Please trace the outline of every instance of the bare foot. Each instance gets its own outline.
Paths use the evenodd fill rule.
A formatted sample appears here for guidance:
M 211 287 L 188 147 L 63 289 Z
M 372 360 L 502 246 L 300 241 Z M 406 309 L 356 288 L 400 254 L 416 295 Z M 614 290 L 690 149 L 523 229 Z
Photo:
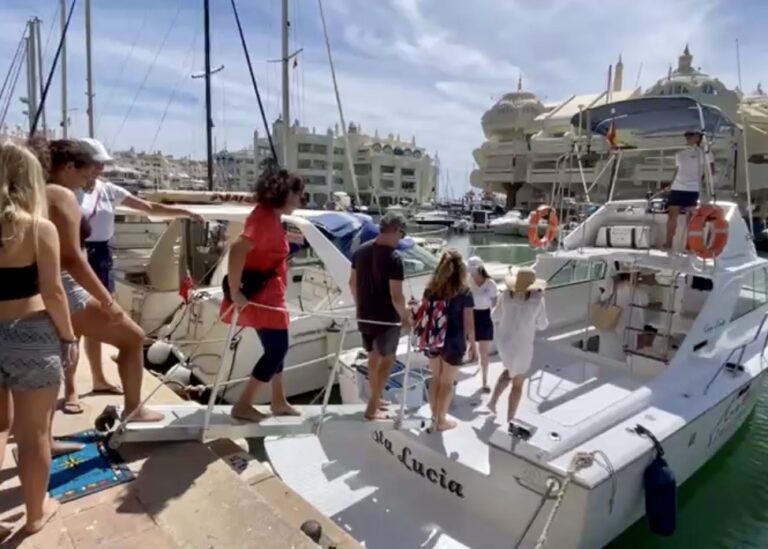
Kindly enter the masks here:
M 155 411 L 145 407 L 142 407 L 135 412 L 130 419 L 130 422 L 141 422 L 145 423 L 162 421 L 166 416 L 161 412 Z M 132 412 L 125 410 L 122 415 L 121 420 L 125 420 Z
M 453 429 L 457 427 L 457 422 L 456 422 L 452 420 L 445 420 L 437 423 L 436 428 L 439 431 L 445 431 Z
M 240 408 L 232 407 L 231 416 L 235 419 L 257 423 L 270 417 L 269 415 L 261 412 L 250 406 Z
M 52 498 L 47 496 L 43 504 L 43 509 L 42 516 L 33 520 L 28 519 L 28 520 L 25 526 L 25 531 L 29 534 L 33 534 L 39 532 L 48 523 L 58 510 L 60 506 L 59 502 Z
M 372 414 L 366 413 L 364 416 L 364 420 L 367 421 L 385 420 L 389 418 L 388 414 L 378 410 Z
M 286 403 L 278 405 L 272 405 L 271 410 L 272 414 L 276 416 L 301 416 L 301 412 L 296 409 L 292 407 L 286 402 Z
M 54 440 L 51 444 L 51 454 L 53 458 L 63 455 L 76 452 L 82 450 L 85 445 L 81 443 L 69 441 L 58 440 Z

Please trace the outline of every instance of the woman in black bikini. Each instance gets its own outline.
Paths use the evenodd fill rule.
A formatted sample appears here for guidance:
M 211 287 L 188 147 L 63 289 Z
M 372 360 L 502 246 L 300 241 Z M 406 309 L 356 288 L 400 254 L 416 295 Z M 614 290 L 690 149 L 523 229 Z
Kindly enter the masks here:
M 62 376 L 62 368 L 78 360 L 78 349 L 60 276 L 58 235 L 55 226 L 45 218 L 45 182 L 41 166 L 29 150 L 9 142 L 0 147 L 0 466 L 9 434 L 12 426 L 19 453 L 18 466 L 22 495 L 26 508 L 26 532 L 34 533 L 42 529 L 58 508 L 58 503 L 47 495 L 51 456 L 51 421 Z M 0 544 L 9 531 L 0 525 Z
M 138 325 L 125 315 L 89 265 L 82 245 L 88 234 L 88 229 L 73 191 L 82 187 L 90 173 L 90 156 L 83 146 L 74 141 L 60 140 L 50 143 L 50 183 L 46 189 L 49 206 L 49 217 L 56 227 L 60 238 L 62 278 L 69 302 L 74 330 L 78 336 L 88 336 L 115 347 L 119 350 L 117 362 L 119 373 L 125 394 L 123 415 L 127 415 L 137 410 L 131 421 L 159 421 L 164 415 L 145 408 L 138 409 L 141 401 L 141 387 L 143 372 L 143 349 L 144 333 Z M 74 381 L 74 368 L 68 368 L 65 383 L 64 413 L 82 413 L 83 409 L 78 397 Z M 34 149 L 45 158 L 45 150 L 38 139 Z

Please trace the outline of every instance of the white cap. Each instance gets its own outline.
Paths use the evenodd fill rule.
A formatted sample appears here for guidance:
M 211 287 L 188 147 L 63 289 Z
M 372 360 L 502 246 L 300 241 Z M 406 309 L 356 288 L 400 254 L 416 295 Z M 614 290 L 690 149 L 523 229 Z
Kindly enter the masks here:
M 85 145 L 94 162 L 105 163 L 113 162 L 114 159 L 110 156 L 106 148 L 99 140 L 92 138 L 78 138 L 77 141 Z
M 471 256 L 467 261 L 467 269 L 470 274 L 477 274 L 480 270 L 484 268 L 484 264 L 481 258 L 477 256 Z

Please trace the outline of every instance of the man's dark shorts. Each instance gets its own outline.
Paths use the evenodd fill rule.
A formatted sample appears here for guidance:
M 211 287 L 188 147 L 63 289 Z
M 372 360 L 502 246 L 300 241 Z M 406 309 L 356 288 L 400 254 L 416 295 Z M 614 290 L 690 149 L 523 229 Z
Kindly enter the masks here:
M 689 191 L 671 190 L 668 197 L 668 206 L 675 206 L 684 210 L 696 206 L 698 202 L 699 196 L 699 192 Z
M 383 329 L 373 334 L 361 333 L 363 346 L 366 352 L 370 353 L 375 349 L 378 354 L 382 356 L 392 356 L 396 354 L 401 332 L 399 326 L 392 326 Z

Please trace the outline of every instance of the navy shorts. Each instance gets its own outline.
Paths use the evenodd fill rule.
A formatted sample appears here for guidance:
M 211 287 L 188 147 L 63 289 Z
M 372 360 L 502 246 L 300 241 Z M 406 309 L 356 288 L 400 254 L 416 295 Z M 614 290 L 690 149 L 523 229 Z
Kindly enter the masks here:
M 289 333 L 287 329 L 256 329 L 257 333 L 264 350 L 263 354 L 252 370 L 252 376 L 257 380 L 265 383 L 270 381 L 274 375 L 282 373 L 284 365 L 284 361 L 288 351 L 289 343 Z
M 89 264 L 103 285 L 110 293 L 114 293 L 115 289 L 112 251 L 107 240 L 102 242 L 85 242 L 87 254 Z
M 474 322 L 476 338 L 476 341 L 492 341 L 494 337 L 493 323 L 491 317 L 491 313 L 490 309 L 474 309 Z
M 668 206 L 673 206 L 685 209 L 696 206 L 699 198 L 699 192 L 689 191 L 671 190 L 668 197 Z
M 444 349 L 440 351 L 425 351 L 425 356 L 432 359 L 440 357 L 443 361 L 452 366 L 462 366 L 465 352 L 457 349 Z

